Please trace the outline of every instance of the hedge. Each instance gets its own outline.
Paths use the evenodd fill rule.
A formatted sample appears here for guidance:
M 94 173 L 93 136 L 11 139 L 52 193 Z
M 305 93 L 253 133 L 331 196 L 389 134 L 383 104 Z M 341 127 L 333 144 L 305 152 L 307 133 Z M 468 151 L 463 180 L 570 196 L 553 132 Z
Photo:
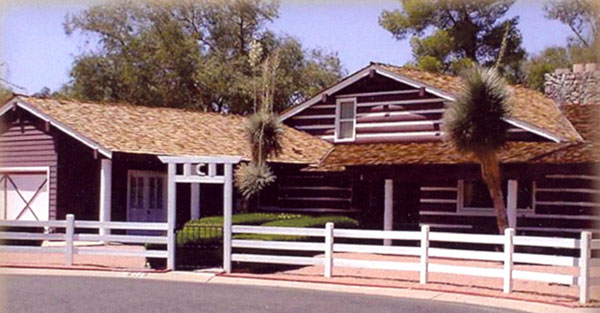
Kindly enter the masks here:
M 338 216 L 340 215 L 315 217 L 298 214 L 278 213 L 248 213 L 232 215 L 232 224 L 257 225 L 263 226 L 284 227 L 319 228 L 323 228 L 327 222 L 333 222 L 335 227 L 344 228 L 356 228 L 360 225 L 357 220 L 344 216 Z M 220 229 L 201 228 L 193 227 L 193 225 L 212 226 L 222 226 L 223 216 L 213 216 L 187 222 L 181 231 L 177 233 L 177 246 L 181 247 L 190 244 L 209 244 L 222 239 L 222 233 Z M 237 234 L 232 238 L 239 239 L 272 240 L 287 240 L 292 241 L 305 240 L 310 237 L 302 236 L 272 235 L 252 234 Z
M 280 220 L 294 219 L 303 217 L 307 217 L 301 214 L 279 213 L 243 213 L 241 214 L 236 214 L 232 216 L 232 224 L 236 225 L 240 224 L 247 225 L 260 225 L 268 222 Z M 205 217 L 200 219 L 192 220 L 186 223 L 184 227 L 188 225 L 208 225 L 223 226 L 223 216 L 211 216 L 209 217 Z
M 312 217 L 308 216 L 295 219 L 281 220 L 264 223 L 260 226 L 283 227 L 316 228 L 324 228 L 326 223 L 333 222 L 336 228 L 357 228 L 360 223 L 356 220 L 345 216 L 335 215 L 333 216 L 328 216 Z M 302 241 L 311 238 L 307 236 L 279 235 L 251 234 L 240 234 L 233 237 L 239 239 L 270 240 L 295 241 Z

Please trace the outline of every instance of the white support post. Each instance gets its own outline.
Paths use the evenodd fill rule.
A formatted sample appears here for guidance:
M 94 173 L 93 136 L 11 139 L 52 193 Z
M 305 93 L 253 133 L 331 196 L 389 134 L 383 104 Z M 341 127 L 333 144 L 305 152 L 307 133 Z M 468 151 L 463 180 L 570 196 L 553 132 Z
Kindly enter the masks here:
M 384 186 L 384 230 L 388 231 L 389 230 L 393 230 L 393 179 L 386 179 Z M 392 240 L 390 239 L 384 239 L 384 246 L 392 246 Z
M 67 214 L 66 218 L 65 239 L 65 248 L 66 266 L 72 266 L 73 262 L 73 248 L 74 226 L 74 215 L 72 214 Z
M 513 278 L 512 280 L 513 265 L 514 243 L 514 229 L 510 228 L 505 228 L 504 257 L 504 263 L 503 286 L 503 292 L 508 293 L 512 292 Z
M 167 249 L 168 253 L 167 262 L 167 270 L 175 270 L 175 254 L 176 240 L 175 236 L 176 212 L 176 183 L 175 179 L 176 171 L 176 163 L 168 163 L 167 191 L 167 221 L 168 225 L 167 236 Z
M 224 166 L 224 171 L 225 181 L 223 190 L 224 202 L 223 212 L 224 216 L 223 237 L 223 268 L 226 273 L 231 273 L 232 269 L 231 255 L 232 251 L 232 241 L 231 243 L 232 235 L 232 172 L 233 172 L 231 163 L 225 163 Z
M 99 213 L 99 222 L 111 222 L 111 203 L 112 181 L 112 161 L 109 159 L 105 159 L 101 159 L 100 180 L 100 190 Z M 99 235 L 103 236 L 110 234 L 110 229 L 102 227 L 99 230 Z
M 191 183 L 190 202 L 190 213 L 191 219 L 199 219 L 200 217 L 200 184 L 198 183 Z
M 325 254 L 324 263 L 325 261 L 324 268 L 324 275 L 327 279 L 332 277 L 333 261 L 333 247 L 334 239 L 333 235 L 334 223 L 328 222 L 325 226 Z
M 518 180 L 508 180 L 507 207 L 507 216 L 509 228 L 516 229 L 517 225 L 517 208 L 518 186 Z
M 428 263 L 429 241 L 429 237 L 430 225 L 421 225 L 421 235 L 420 246 L 421 250 L 420 261 L 420 284 L 426 284 L 428 280 Z
M 588 231 L 584 231 L 581 233 L 580 244 L 579 275 L 578 284 L 580 293 L 579 297 L 580 303 L 587 303 L 589 300 L 590 288 L 589 284 L 590 270 L 590 266 L 591 250 L 590 245 L 591 243 L 592 233 Z

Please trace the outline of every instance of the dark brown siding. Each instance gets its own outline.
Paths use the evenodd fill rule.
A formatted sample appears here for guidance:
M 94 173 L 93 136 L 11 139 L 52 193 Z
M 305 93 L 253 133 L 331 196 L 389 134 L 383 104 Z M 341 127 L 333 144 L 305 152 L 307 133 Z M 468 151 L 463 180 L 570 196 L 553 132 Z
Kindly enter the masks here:
M 67 214 L 74 214 L 76 219 L 91 220 L 99 220 L 99 187 L 100 179 L 99 175 L 100 165 L 100 156 L 94 159 L 94 150 L 79 141 L 68 135 L 63 133 L 57 133 L 57 140 L 58 162 L 58 182 L 57 186 L 59 197 L 57 204 L 58 210 L 57 219 L 64 219 Z
M 0 167 L 49 167 L 50 174 L 49 189 L 49 219 L 56 219 L 57 215 L 57 158 L 55 134 L 52 130 L 47 131 L 44 122 L 25 112 L 20 109 L 14 112 L 8 112 L 1 120 L 2 127 L 0 131 Z

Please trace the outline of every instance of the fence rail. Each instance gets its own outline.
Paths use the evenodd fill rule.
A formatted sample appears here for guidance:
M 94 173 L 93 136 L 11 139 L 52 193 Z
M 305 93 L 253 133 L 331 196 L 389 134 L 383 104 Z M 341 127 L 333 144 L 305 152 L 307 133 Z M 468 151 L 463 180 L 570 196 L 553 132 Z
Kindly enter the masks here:
M 590 288 L 600 287 L 600 258 L 592 258 L 592 250 L 600 250 L 600 239 L 592 239 L 590 232 L 582 231 L 580 239 L 516 236 L 513 229 L 507 229 L 504 235 L 471 234 L 438 232 L 430 232 L 429 226 L 423 225 L 420 231 L 397 231 L 334 229 L 333 223 L 328 223 L 324 229 L 314 229 L 283 227 L 271 227 L 236 225 L 232 227 L 232 234 L 250 234 L 308 236 L 322 238 L 323 242 L 300 242 L 235 239 L 231 241 L 232 248 L 237 248 L 292 251 L 310 251 L 323 252 L 325 257 L 271 255 L 246 253 L 231 253 L 231 261 L 299 265 L 324 265 L 324 277 L 331 277 L 334 267 L 366 268 L 420 272 L 420 283 L 427 284 L 429 273 L 443 273 L 473 276 L 503 278 L 503 292 L 511 293 L 514 279 L 579 286 L 581 303 L 589 302 Z M 418 256 L 418 260 L 414 262 L 382 261 L 348 259 L 333 256 L 332 252 L 375 253 L 389 255 Z M 579 274 L 570 275 L 566 274 L 546 273 L 513 269 L 515 263 L 555 266 L 578 267 Z M 531 253 L 514 252 L 516 246 L 574 249 L 579 250 L 579 257 Z M 502 262 L 502 268 L 451 265 L 437 263 L 429 257 L 469 260 Z M 465 244 L 502 245 L 502 251 L 492 251 L 430 247 L 430 242 L 440 242 Z M 386 245 L 346 243 L 335 243 L 338 238 L 356 239 L 396 240 L 398 245 L 390 246 Z
M 168 258 L 168 251 L 158 250 L 131 251 L 114 249 L 109 247 L 105 248 L 75 247 L 74 241 L 90 241 L 147 244 L 168 244 L 166 233 L 168 229 L 166 223 L 111 222 L 83 221 L 76 221 L 74 215 L 68 214 L 65 220 L 41 221 L 0 221 L 0 227 L 8 228 L 12 231 L 0 231 L 0 241 L 13 240 L 36 241 L 43 240 L 64 241 L 65 247 L 51 247 L 15 245 L 8 242 L 0 244 L 0 252 L 56 253 L 65 253 L 65 262 L 68 267 L 73 265 L 73 255 L 99 255 Z M 157 236 L 139 235 L 126 235 L 100 234 L 76 234 L 74 229 L 90 229 L 152 231 L 164 232 L 166 234 Z M 64 232 L 49 233 L 45 232 L 26 232 L 18 230 L 26 227 L 30 228 L 34 227 L 46 230 L 50 228 L 64 229 Z

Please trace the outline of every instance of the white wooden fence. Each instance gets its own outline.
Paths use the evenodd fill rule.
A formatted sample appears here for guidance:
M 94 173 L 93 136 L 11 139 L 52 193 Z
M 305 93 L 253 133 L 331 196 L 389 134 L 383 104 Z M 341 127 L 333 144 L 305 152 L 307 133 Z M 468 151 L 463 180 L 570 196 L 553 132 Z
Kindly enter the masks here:
M 58 241 L 64 241 L 65 245 L 59 247 L 25 246 L 4 244 L 0 245 L 0 252 L 54 253 L 65 253 L 65 264 L 70 267 L 73 263 L 73 255 L 100 255 L 168 258 L 168 251 L 160 250 L 144 250 L 140 251 L 120 250 L 108 247 L 79 247 L 74 245 L 74 241 L 88 241 L 147 244 L 167 244 L 168 239 L 166 235 L 167 223 L 109 222 L 87 221 L 76 221 L 74 215 L 68 214 L 65 220 L 37 221 L 0 221 L 0 227 L 9 227 L 15 229 L 26 227 L 47 228 L 54 228 L 58 232 L 49 233 L 10 231 L 0 231 L 0 240 L 26 240 L 37 241 L 41 240 Z M 159 236 L 137 235 L 124 235 L 75 233 L 75 229 L 98 229 L 157 231 L 165 231 L 164 235 Z M 64 229 L 63 233 L 58 231 Z
M 505 235 L 465 234 L 461 233 L 429 232 L 429 226 L 423 225 L 420 231 L 397 231 L 334 229 L 333 223 L 328 223 L 324 229 L 310 228 L 272 227 L 233 225 L 232 234 L 255 234 L 303 236 L 323 238 L 323 242 L 268 241 L 260 240 L 233 239 L 230 243 L 223 243 L 234 248 L 244 248 L 278 250 L 324 252 L 324 258 L 317 258 L 305 256 L 292 256 L 232 253 L 230 257 L 231 261 L 299 265 L 324 265 L 324 277 L 331 277 L 334 267 L 368 268 L 420 272 L 420 283 L 427 284 L 429 273 L 444 273 L 485 277 L 503 278 L 503 292 L 511 293 L 514 279 L 579 286 L 581 303 L 589 302 L 591 287 L 600 287 L 600 258 L 592 258 L 592 250 L 600 250 L 600 239 L 592 239 L 590 232 L 582 232 L 580 239 L 516 236 L 513 229 L 506 229 Z M 333 252 L 373 253 L 391 255 L 419 256 L 419 262 L 401 262 L 346 259 L 333 257 Z M 517 270 L 513 268 L 514 263 L 579 267 L 579 275 L 574 275 Z M 580 257 L 576 257 L 531 253 L 514 253 L 514 246 L 541 247 L 575 249 L 580 250 Z M 503 252 L 459 249 L 431 248 L 429 242 L 441 242 L 500 245 L 504 246 Z M 433 257 L 468 260 L 494 261 L 503 263 L 503 268 L 493 268 L 440 264 L 433 262 L 429 257 Z M 335 238 L 391 240 L 419 242 L 418 246 L 401 245 L 389 246 L 369 244 L 357 244 L 335 243 Z

